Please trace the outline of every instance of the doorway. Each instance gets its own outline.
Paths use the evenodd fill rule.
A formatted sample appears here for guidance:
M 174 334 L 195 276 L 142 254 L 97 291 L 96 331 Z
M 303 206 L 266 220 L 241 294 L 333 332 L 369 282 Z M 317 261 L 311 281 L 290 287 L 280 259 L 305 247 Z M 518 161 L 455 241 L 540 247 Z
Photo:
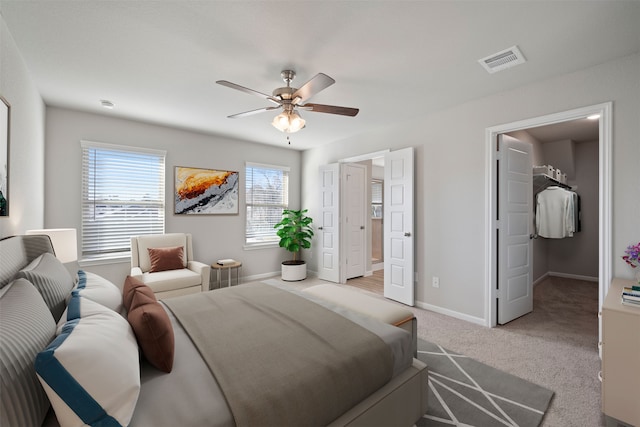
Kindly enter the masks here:
M 487 270 L 485 280 L 485 322 L 487 326 L 497 326 L 498 271 L 497 262 L 499 255 L 497 232 L 499 225 L 496 214 L 499 197 L 497 166 L 498 154 L 495 148 L 498 135 L 585 118 L 595 114 L 599 115 L 598 122 L 598 150 L 599 154 L 598 163 L 598 226 L 599 244 L 598 257 L 599 309 L 602 304 L 611 279 L 611 137 L 612 103 L 606 103 L 494 127 L 487 129 L 486 136 L 487 161 L 486 165 L 487 173 L 486 189 L 487 199 L 487 211 L 486 238 L 488 250 Z
M 391 150 L 384 150 L 338 160 L 340 165 L 360 165 L 366 167 L 366 182 L 371 183 L 365 187 L 365 205 L 364 210 L 365 220 L 364 224 L 365 230 L 365 248 L 363 254 L 364 268 L 364 274 L 358 277 L 345 277 L 341 280 L 333 280 L 337 283 L 344 283 L 377 293 L 383 294 L 384 280 L 384 254 L 382 250 L 384 243 L 384 232 L 382 228 L 383 204 L 381 197 L 384 191 L 382 185 L 384 183 L 385 157 Z M 374 244 L 379 245 L 380 251 L 374 251 Z M 377 238 L 381 239 L 380 243 L 373 241 Z M 379 231 L 379 235 L 375 236 L 375 231 Z
M 366 161 L 371 162 L 373 158 L 384 157 L 383 215 L 386 219 L 383 230 L 384 264 L 384 296 L 412 307 L 415 301 L 413 208 L 414 192 L 414 150 L 412 146 L 394 151 L 387 150 L 342 160 L 338 163 L 321 166 L 321 223 L 318 229 L 321 233 L 318 239 L 322 242 L 318 278 L 339 283 L 347 283 L 347 249 L 344 244 L 349 241 L 343 236 L 348 233 L 347 216 L 341 214 L 347 207 L 343 196 L 347 193 L 340 171 L 347 168 L 349 164 Z M 372 275 L 371 263 L 371 239 L 370 235 L 371 221 L 369 206 L 371 202 L 370 186 L 366 185 L 368 196 L 365 209 L 367 236 L 366 248 L 363 254 L 367 266 L 365 276 Z M 370 172 L 367 177 L 367 182 L 371 181 Z

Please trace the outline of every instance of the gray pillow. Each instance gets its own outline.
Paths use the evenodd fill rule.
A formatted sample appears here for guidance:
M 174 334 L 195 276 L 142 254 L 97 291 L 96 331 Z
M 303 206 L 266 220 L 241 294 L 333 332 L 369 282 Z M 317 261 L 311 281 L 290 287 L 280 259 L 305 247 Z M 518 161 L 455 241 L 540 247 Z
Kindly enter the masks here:
M 36 375 L 34 361 L 37 354 L 45 348 L 55 337 L 56 325 L 51 314 L 42 297 L 32 284 L 23 279 L 18 279 L 0 290 L 0 357 L 0 378 L 3 390 L 0 394 L 0 426 L 40 426 L 43 421 L 50 405 L 46 395 Z
M 29 265 L 18 272 L 17 277 L 26 279 L 34 285 L 41 294 L 56 322 L 58 321 L 66 307 L 66 302 L 67 298 L 75 284 L 74 280 L 63 264 L 53 255 L 49 253 L 44 253 L 32 261 Z

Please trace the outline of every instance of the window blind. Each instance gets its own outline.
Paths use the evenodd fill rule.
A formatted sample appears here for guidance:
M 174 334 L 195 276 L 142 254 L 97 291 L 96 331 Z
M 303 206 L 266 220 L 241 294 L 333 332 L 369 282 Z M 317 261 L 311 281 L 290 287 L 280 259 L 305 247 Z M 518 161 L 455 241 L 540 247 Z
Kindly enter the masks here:
M 165 191 L 165 151 L 159 151 L 82 141 L 82 260 L 90 260 L 114 258 L 130 256 L 130 237 L 139 235 L 164 233 Z
M 372 193 L 371 197 L 372 199 L 372 203 L 376 204 L 380 204 L 383 203 L 383 183 L 380 181 L 373 181 L 371 184 L 371 189 Z
M 246 245 L 276 242 L 280 241 L 273 226 L 281 220 L 283 210 L 288 208 L 288 188 L 289 168 L 277 166 L 252 163 L 246 163 L 246 192 Z

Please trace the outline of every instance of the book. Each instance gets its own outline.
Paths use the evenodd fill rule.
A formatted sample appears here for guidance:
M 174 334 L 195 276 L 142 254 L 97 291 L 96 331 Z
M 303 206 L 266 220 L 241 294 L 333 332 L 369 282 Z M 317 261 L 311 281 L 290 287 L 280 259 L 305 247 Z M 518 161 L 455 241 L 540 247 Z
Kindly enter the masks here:
M 233 259 L 221 259 L 217 261 L 217 264 L 222 265 L 227 265 L 236 263 L 237 262 Z
M 640 296 L 634 295 L 630 295 L 623 293 L 622 298 L 624 300 L 631 301 L 635 301 L 640 303 Z
M 623 294 L 635 295 L 640 296 L 640 288 L 639 286 L 635 286 L 629 287 L 625 286 L 624 288 L 623 286 Z
M 632 306 L 640 308 L 640 301 L 629 301 L 622 299 L 622 304 L 625 305 Z

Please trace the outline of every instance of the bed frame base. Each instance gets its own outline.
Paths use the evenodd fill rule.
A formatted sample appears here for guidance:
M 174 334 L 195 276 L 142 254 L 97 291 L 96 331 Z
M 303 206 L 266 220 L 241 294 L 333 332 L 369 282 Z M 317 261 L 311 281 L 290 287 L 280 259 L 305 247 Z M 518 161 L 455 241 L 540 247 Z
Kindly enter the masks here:
M 412 426 L 427 412 L 428 378 L 428 372 L 427 365 L 417 359 L 413 359 L 413 365 L 402 373 L 394 378 L 387 384 L 331 423 L 328 427 L 340 427 L 344 426 L 355 427 L 365 427 Z

